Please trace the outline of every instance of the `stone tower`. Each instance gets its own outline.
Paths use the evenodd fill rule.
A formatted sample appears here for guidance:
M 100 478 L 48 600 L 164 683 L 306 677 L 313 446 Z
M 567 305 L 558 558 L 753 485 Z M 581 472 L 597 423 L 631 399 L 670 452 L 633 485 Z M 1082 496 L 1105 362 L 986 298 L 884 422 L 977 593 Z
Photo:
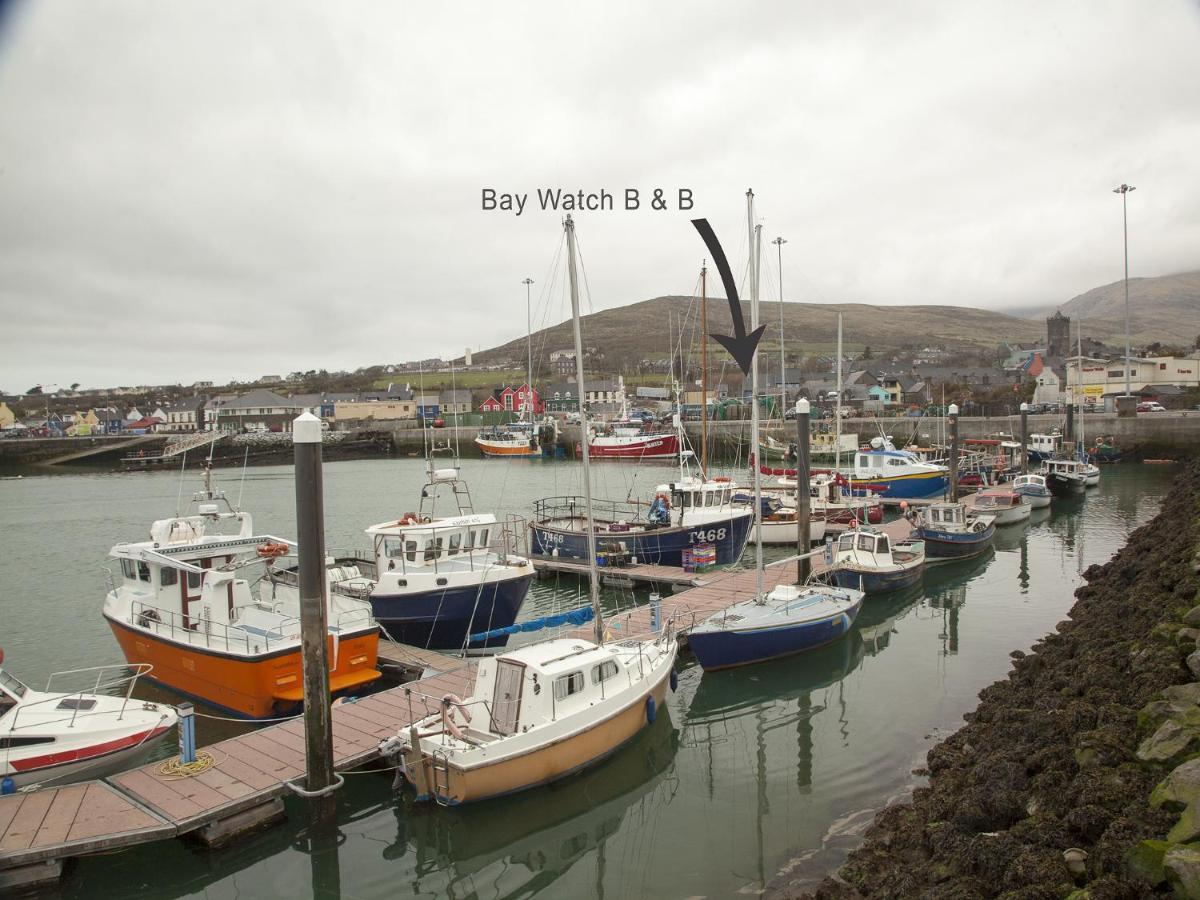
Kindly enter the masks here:
M 1071 346 L 1070 317 L 1064 316 L 1060 310 L 1052 316 L 1047 318 L 1047 356 L 1053 358 L 1063 358 L 1071 355 Z

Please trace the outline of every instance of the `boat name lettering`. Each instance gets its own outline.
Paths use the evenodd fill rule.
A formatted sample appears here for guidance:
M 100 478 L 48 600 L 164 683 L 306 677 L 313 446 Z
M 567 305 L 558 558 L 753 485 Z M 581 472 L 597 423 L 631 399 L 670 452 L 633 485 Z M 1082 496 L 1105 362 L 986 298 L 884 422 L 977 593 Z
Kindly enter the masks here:
M 725 539 L 727 533 L 726 528 L 722 527 L 713 529 L 693 531 L 689 533 L 689 543 L 721 541 Z

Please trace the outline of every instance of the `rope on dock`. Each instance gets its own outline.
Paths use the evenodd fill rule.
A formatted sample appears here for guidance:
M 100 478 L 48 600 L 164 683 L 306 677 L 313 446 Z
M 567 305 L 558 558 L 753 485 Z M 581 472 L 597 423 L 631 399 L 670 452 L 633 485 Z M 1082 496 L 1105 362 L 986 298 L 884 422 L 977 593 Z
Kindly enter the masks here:
M 159 767 L 158 772 L 161 776 L 171 778 L 185 778 L 198 776 L 216 765 L 215 757 L 209 751 L 199 750 L 196 754 L 196 759 L 190 763 L 182 763 L 179 756 L 164 761 Z

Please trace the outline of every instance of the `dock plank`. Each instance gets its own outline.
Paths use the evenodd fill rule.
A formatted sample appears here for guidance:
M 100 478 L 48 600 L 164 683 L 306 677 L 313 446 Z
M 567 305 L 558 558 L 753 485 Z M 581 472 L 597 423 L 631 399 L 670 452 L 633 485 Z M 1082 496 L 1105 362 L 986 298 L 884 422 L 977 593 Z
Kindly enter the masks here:
M 58 843 L 66 839 L 76 818 L 87 790 L 87 785 L 71 785 L 56 791 L 46 815 L 31 844 L 39 844 Z
M 0 850 L 22 850 L 28 848 L 33 842 L 58 791 L 57 789 L 24 793 L 22 802 L 0 842 Z

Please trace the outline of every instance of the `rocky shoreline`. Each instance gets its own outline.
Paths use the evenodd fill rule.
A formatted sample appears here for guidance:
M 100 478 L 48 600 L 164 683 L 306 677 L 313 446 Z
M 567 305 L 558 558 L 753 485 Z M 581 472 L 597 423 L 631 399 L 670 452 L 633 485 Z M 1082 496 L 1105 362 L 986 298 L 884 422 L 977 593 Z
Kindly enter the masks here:
M 1026 654 L 1016 650 L 1009 678 L 982 690 L 978 709 L 965 717 L 968 724 L 927 753 L 928 786 L 915 789 L 911 801 L 882 810 L 837 875 L 817 886 L 784 880 L 769 885 L 768 894 L 781 897 L 858 898 L 1129 898 L 1166 894 L 1200 898 L 1200 565 L 1200 463 L 1194 462 L 1182 470 L 1159 515 L 1131 535 L 1126 545 L 1105 565 L 1088 568 L 1070 616 Z

